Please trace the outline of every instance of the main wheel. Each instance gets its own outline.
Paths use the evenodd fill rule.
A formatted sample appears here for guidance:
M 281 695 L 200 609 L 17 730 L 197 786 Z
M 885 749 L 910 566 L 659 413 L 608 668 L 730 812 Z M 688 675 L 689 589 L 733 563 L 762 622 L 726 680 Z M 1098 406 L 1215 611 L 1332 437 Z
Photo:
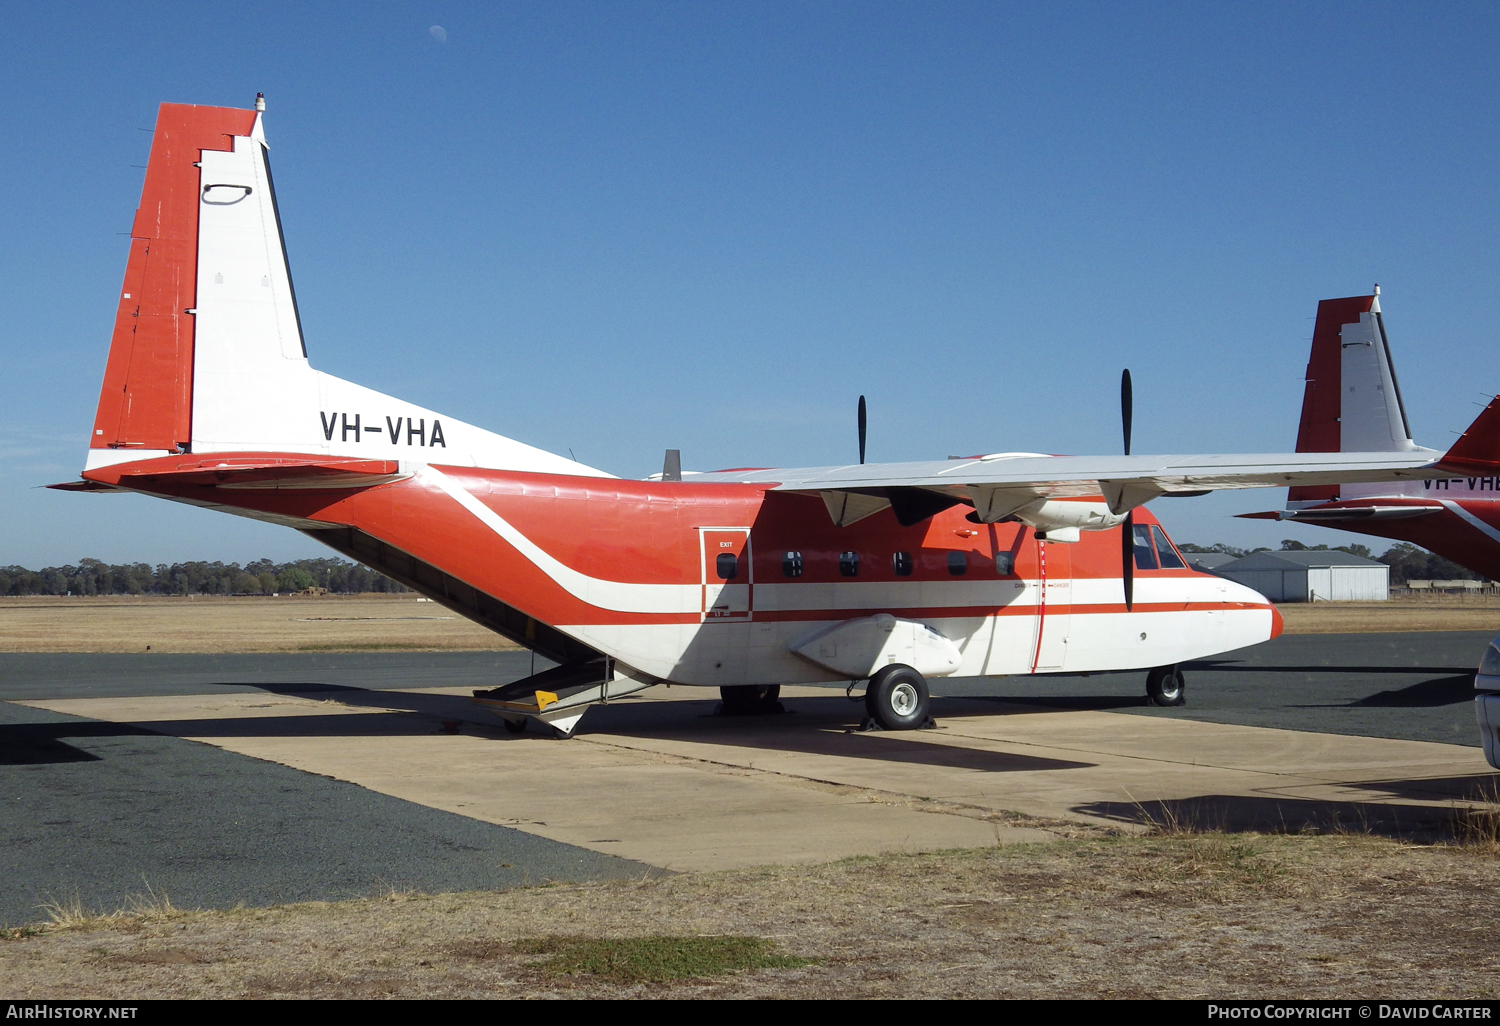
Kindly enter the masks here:
M 1180 669 L 1175 665 L 1155 668 L 1148 674 L 1146 687 L 1149 705 L 1168 707 L 1181 706 L 1185 704 L 1185 679 Z
M 930 700 L 928 688 L 924 677 L 911 667 L 900 664 L 894 664 L 883 668 L 874 675 L 866 690 L 865 700 L 868 713 L 881 727 L 891 730 L 907 730 L 919 728 L 929 718 Z
M 774 712 L 778 709 L 779 685 L 721 686 L 721 696 L 723 712 L 730 715 L 749 715 Z

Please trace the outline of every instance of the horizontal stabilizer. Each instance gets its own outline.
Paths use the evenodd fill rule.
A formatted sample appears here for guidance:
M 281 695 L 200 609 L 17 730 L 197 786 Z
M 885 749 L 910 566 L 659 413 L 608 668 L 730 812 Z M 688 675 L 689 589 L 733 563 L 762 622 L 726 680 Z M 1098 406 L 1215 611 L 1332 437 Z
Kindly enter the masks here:
M 397 461 L 331 457 L 309 458 L 257 453 L 183 460 L 180 456 L 135 462 L 84 472 L 88 482 L 108 487 L 117 486 L 150 490 L 153 482 L 247 490 L 301 490 L 366 488 L 412 476 Z
M 129 490 L 103 483 L 87 480 L 77 480 L 44 486 L 50 489 L 80 492 L 125 492 Z
M 1407 519 L 1442 511 L 1444 507 L 1440 504 L 1388 505 L 1355 505 L 1343 506 L 1335 505 L 1245 514 L 1238 514 L 1238 518 L 1319 523 L 1332 522 Z

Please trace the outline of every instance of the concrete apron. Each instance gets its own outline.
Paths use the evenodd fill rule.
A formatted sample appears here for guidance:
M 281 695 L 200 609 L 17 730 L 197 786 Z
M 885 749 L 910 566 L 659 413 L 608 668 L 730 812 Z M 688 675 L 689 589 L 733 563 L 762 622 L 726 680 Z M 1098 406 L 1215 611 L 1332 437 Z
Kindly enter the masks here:
M 674 870 L 708 870 L 1046 840 L 1057 835 L 1012 814 L 1138 828 L 1139 811 L 1163 802 L 1181 810 L 1209 798 L 1284 811 L 1312 803 L 1446 813 L 1462 797 L 1457 783 L 1492 778 L 1479 748 L 1273 729 L 1090 711 L 1033 711 L 968 700 L 935 700 L 938 730 L 852 734 L 863 708 L 826 689 L 784 688 L 784 716 L 715 717 L 716 695 L 703 689 L 659 687 L 591 710 L 572 740 L 509 735 L 458 688 L 405 691 L 328 690 L 316 692 L 54 700 L 18 703 L 61 713 L 133 725 L 349 782 L 413 802 Z

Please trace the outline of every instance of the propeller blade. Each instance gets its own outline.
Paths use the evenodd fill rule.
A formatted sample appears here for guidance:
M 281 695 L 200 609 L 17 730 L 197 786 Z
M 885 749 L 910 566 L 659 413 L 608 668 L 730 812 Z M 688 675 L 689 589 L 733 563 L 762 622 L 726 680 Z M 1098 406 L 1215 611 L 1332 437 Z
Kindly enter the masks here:
M 1122 546 L 1121 550 L 1123 591 L 1127 611 L 1133 611 L 1134 534 L 1133 511 L 1128 511 L 1121 527 Z M 1133 413 L 1133 391 L 1129 368 L 1123 370 L 1121 381 L 1121 408 L 1124 455 L 1130 456 Z
M 861 395 L 858 401 L 858 432 L 859 462 L 862 466 L 866 459 L 867 413 L 866 401 L 865 396 Z

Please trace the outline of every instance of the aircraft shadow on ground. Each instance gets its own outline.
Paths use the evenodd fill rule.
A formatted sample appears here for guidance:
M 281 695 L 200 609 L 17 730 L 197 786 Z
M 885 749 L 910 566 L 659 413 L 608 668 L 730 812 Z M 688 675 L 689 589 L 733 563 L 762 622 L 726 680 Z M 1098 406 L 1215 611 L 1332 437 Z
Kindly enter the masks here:
M 662 741 L 677 741 L 779 752 L 993 772 L 1065 770 L 1092 767 L 1093 763 L 1038 757 L 937 743 L 926 743 L 922 732 L 879 732 L 861 735 L 852 729 L 862 718 L 862 706 L 851 706 L 842 696 L 835 698 L 802 698 L 787 700 L 793 711 L 772 715 L 720 716 L 704 711 L 718 706 L 712 701 L 681 703 L 692 707 L 691 722 L 684 722 L 680 712 L 671 723 L 663 723 L 661 704 L 612 705 L 591 713 L 595 718 L 588 726 L 590 733 L 613 733 Z
M 1386 792 L 1394 797 L 1418 800 L 1448 800 L 1456 802 L 1495 802 L 1500 799 L 1500 773 L 1482 773 L 1443 778 L 1426 778 L 1370 781 L 1357 785 L 1368 790 Z
M 1293 708 L 1427 708 L 1468 703 L 1474 700 L 1474 675 L 1469 673 L 1464 675 L 1440 678 L 1419 682 L 1404 688 L 1380 692 L 1347 703 L 1302 704 L 1291 706 Z
M 438 717 L 446 720 L 472 718 L 474 707 L 469 698 L 463 695 L 432 694 L 394 690 L 372 690 L 353 686 L 316 683 L 261 683 L 217 682 L 218 687 L 251 687 L 282 696 L 300 698 L 323 696 L 345 705 L 398 711 Z
M 1261 673 L 1330 673 L 1353 674 L 1468 674 L 1471 679 L 1475 672 L 1474 666 L 1448 667 L 1400 666 L 1270 665 L 1258 665 L 1239 660 L 1197 660 L 1180 665 L 1184 671 L 1198 670 L 1223 672 L 1234 671 Z
M 1369 802 L 1218 795 L 1206 795 L 1177 800 L 1157 800 L 1141 802 L 1098 802 L 1073 807 L 1073 812 L 1133 824 L 1150 825 L 1167 832 L 1282 833 L 1332 833 L 1365 834 L 1417 841 L 1448 841 L 1464 833 L 1457 811 L 1464 799 L 1455 793 L 1450 807 Z M 1441 797 L 1432 790 L 1441 781 L 1385 782 L 1356 785 L 1373 790 L 1387 789 L 1398 783 L 1410 783 L 1413 797 L 1436 801 Z M 1493 794 L 1496 777 L 1471 777 L 1476 793 L 1488 786 Z
M 1148 705 L 1144 694 L 1122 695 L 1080 695 L 1015 697 L 1011 696 L 965 696 L 948 699 L 934 698 L 934 713 L 941 711 L 943 701 L 965 701 L 983 703 L 990 706 L 1004 706 L 1007 712 L 1024 713 L 1077 711 L 1106 711 L 1123 708 L 1139 708 Z
M 154 732 L 132 725 L 93 721 L 69 721 L 13 724 L 0 724 L 0 766 L 17 766 L 101 761 L 99 757 L 65 743 L 64 738 L 136 736 L 150 735 Z
M 1354 706 L 1381 707 L 1426 707 L 1458 704 L 1472 702 L 1475 694 L 1473 672 L 1465 674 L 1419 682 L 1404 688 L 1377 693 L 1350 704 Z
M 902 744 L 899 739 L 920 740 L 920 735 L 890 734 L 886 744 L 825 727 L 847 724 L 851 729 L 863 717 L 863 706 L 840 697 L 789 700 L 806 711 L 767 716 L 716 716 L 717 699 L 685 702 L 643 702 L 627 698 L 592 708 L 584 725 L 585 733 L 620 733 L 644 739 L 681 740 L 743 748 L 997 772 L 1083 768 L 1094 764 L 1012 754 L 939 744 Z M 461 720 L 478 727 L 482 736 L 494 741 L 521 740 L 525 736 L 508 734 L 477 716 L 466 696 L 366 690 L 347 686 L 276 683 L 254 685 L 268 691 L 293 697 L 325 695 L 344 705 L 377 709 L 381 712 L 167 721 L 140 724 L 155 731 L 190 737 L 417 735 L 435 732 L 431 723 L 389 713 L 388 709 L 450 723 Z M 967 700 L 955 699 L 935 702 L 935 710 Z

